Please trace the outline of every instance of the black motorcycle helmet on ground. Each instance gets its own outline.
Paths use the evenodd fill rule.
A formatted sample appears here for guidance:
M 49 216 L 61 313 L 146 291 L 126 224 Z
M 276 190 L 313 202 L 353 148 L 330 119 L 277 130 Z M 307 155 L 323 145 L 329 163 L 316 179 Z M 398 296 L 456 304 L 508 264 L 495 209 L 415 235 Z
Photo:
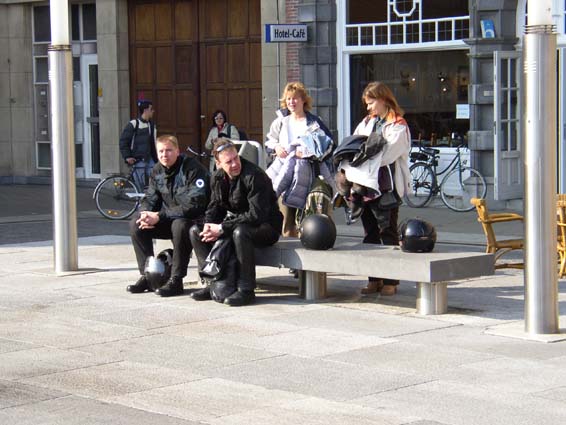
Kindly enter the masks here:
M 405 220 L 399 227 L 399 239 L 402 250 L 408 252 L 431 252 L 433 249 L 437 238 L 436 231 L 433 225 L 423 220 L 417 218 Z
M 153 291 L 162 287 L 171 276 L 172 265 L 173 249 L 167 249 L 162 251 L 155 257 L 151 256 L 146 259 L 144 274 L 148 283 L 150 290 Z
M 300 240 L 304 247 L 315 250 L 327 250 L 333 247 L 336 240 L 336 227 L 332 219 L 328 216 L 324 214 L 313 214 L 308 216 L 302 221 L 300 231 Z

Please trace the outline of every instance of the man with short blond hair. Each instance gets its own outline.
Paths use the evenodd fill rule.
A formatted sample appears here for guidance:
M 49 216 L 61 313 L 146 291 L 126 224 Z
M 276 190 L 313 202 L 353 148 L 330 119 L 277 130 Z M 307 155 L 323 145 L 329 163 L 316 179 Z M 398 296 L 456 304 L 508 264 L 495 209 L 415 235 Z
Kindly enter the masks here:
M 173 252 L 171 276 L 164 286 L 156 290 L 156 294 L 163 296 L 175 296 L 183 293 L 183 278 L 186 274 L 192 248 L 189 236 L 189 230 L 193 224 L 201 222 L 209 199 L 209 174 L 205 167 L 194 159 L 180 155 L 177 137 L 165 134 L 157 139 L 156 148 L 159 162 L 153 168 L 141 207 L 140 211 L 130 222 L 130 233 L 141 277 L 136 283 L 127 287 L 127 292 L 140 293 L 151 290 L 144 274 L 145 263 L 148 257 L 153 255 L 153 239 L 171 239 L 173 243 Z

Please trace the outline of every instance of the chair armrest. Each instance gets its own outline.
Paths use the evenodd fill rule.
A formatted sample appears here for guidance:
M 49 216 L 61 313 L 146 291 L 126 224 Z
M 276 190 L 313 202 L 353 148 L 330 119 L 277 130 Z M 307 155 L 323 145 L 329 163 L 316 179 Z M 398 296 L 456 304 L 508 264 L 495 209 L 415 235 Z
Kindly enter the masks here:
M 481 218 L 477 218 L 479 222 L 491 224 L 489 223 L 495 223 L 515 221 L 523 221 L 524 217 L 518 214 L 512 213 L 496 213 L 494 214 L 490 214 L 487 220 L 482 220 Z

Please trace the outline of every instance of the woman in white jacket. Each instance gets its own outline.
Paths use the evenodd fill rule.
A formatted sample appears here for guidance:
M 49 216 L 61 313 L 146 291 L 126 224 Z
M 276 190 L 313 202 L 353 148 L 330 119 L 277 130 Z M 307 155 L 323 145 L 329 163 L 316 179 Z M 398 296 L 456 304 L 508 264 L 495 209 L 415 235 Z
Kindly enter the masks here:
M 382 82 L 370 82 L 363 92 L 362 98 L 367 106 L 368 114 L 356 128 L 354 134 L 369 136 L 373 131 L 380 131 L 386 143 L 381 151 L 355 168 L 345 160 L 341 163 L 336 178 L 338 186 L 342 188 L 353 185 L 349 200 L 358 197 L 363 209 L 361 217 L 365 235 L 363 242 L 368 243 L 388 245 L 398 245 L 398 221 L 399 205 L 395 200 L 400 201 L 408 187 L 410 180 L 410 172 L 408 166 L 408 159 L 411 143 L 411 138 L 407 123 L 403 117 L 403 112 L 390 89 Z M 395 295 L 399 281 L 370 277 L 366 288 L 361 289 L 363 294 L 367 294 L 379 292 L 383 295 Z M 384 196 L 393 201 L 393 205 L 385 205 Z
M 280 208 L 284 218 L 282 236 L 298 237 L 298 231 L 295 220 L 297 209 L 304 208 L 305 201 L 312 182 L 312 171 L 311 164 L 305 159 L 311 157 L 313 153 L 306 151 L 304 145 L 300 141 L 301 137 L 310 136 L 316 138 L 323 150 L 317 158 L 321 160 L 320 171 L 324 176 L 331 180 L 332 176 L 323 161 L 330 157 L 334 147 L 330 131 L 319 117 L 311 113 L 312 100 L 305 87 L 301 82 L 292 82 L 285 85 L 280 102 L 281 109 L 277 111 L 277 117 L 272 123 L 265 144 L 266 148 L 274 152 L 276 156 L 274 161 L 266 171 L 274 183 L 274 190 L 278 193 L 284 192 L 280 199 Z M 277 175 L 280 171 L 281 163 L 297 160 L 295 176 L 289 187 L 279 187 Z

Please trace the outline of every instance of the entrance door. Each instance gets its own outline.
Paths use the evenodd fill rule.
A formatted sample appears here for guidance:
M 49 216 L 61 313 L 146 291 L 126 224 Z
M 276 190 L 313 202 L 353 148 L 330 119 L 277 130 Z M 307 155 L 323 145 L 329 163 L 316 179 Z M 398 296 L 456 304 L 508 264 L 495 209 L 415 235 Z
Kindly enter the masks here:
M 200 7 L 199 24 L 200 57 L 202 130 L 204 140 L 212 123 L 212 114 L 216 109 L 225 110 L 228 121 L 247 133 L 248 139 L 261 142 L 263 139 L 262 118 L 261 71 L 261 18 L 260 0 L 210 0 L 199 2 Z M 228 13 L 217 13 L 220 9 Z
M 245 130 L 250 138 L 262 141 L 261 51 L 260 0 L 150 0 L 142 2 L 129 0 L 129 31 L 131 94 L 131 110 L 134 117 L 136 100 L 143 97 L 153 100 L 155 111 L 155 118 L 158 134 L 170 133 L 177 136 L 182 148 L 189 146 L 202 150 L 210 126 L 212 112 L 216 109 L 226 110 L 230 122 Z
M 99 130 L 98 75 L 97 55 L 89 54 L 87 55 L 82 55 L 80 59 L 81 73 L 81 78 L 83 90 L 83 115 L 84 119 L 83 124 L 84 133 L 83 154 L 85 177 L 90 178 L 96 178 L 100 177 L 100 143 Z
M 558 94 L 557 98 L 559 103 L 558 108 L 559 113 L 557 122 L 558 126 L 557 132 L 558 136 L 558 162 L 557 167 L 559 179 L 558 183 L 559 193 L 566 193 L 566 85 L 562 77 L 566 72 L 566 48 L 562 47 L 558 49 L 558 71 L 557 86 Z
M 495 51 L 494 56 L 494 199 L 501 200 L 519 199 L 523 197 L 524 177 L 524 169 L 522 157 L 522 132 L 521 128 L 522 108 L 521 96 L 522 83 L 520 52 L 512 51 Z

